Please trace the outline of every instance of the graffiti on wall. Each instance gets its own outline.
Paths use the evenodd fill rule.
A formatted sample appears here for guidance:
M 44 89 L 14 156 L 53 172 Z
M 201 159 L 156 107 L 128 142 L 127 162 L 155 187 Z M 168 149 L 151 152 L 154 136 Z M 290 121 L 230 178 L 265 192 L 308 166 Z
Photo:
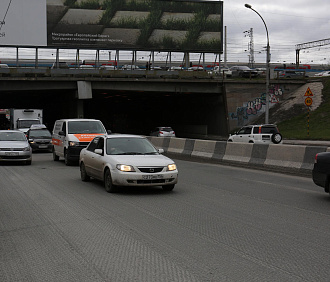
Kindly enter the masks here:
M 229 118 L 233 120 L 237 120 L 237 124 L 238 126 L 242 126 L 247 123 L 249 119 L 254 118 L 259 115 L 263 113 L 265 111 L 265 107 L 262 106 L 266 105 L 266 96 L 266 95 L 267 94 L 263 93 L 261 95 L 253 100 L 245 102 L 242 107 L 237 107 L 236 112 L 233 112 L 229 114 Z M 269 89 L 269 103 L 271 108 L 274 104 L 279 103 L 280 99 L 280 98 L 283 94 L 282 88 L 278 85 L 271 85 Z

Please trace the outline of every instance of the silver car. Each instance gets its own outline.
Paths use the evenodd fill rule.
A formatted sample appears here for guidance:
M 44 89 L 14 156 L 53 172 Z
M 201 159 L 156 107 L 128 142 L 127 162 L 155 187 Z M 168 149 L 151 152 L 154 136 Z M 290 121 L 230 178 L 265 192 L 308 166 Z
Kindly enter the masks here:
M 175 133 L 173 129 L 170 127 L 156 127 L 150 132 L 150 136 L 165 137 L 175 137 Z
M 15 161 L 24 162 L 30 166 L 32 162 L 32 150 L 28 141 L 25 135 L 22 131 L 14 130 L 0 130 L 0 161 L 7 161 L 11 162 Z
M 162 154 L 163 150 L 155 148 L 145 137 L 133 135 L 101 135 L 94 138 L 90 143 L 87 148 L 81 149 L 79 162 L 82 181 L 89 181 L 91 177 L 103 181 L 107 192 L 115 192 L 119 186 L 162 186 L 163 190 L 168 191 L 173 190 L 175 185 L 178 181 L 178 171 L 175 162 Z

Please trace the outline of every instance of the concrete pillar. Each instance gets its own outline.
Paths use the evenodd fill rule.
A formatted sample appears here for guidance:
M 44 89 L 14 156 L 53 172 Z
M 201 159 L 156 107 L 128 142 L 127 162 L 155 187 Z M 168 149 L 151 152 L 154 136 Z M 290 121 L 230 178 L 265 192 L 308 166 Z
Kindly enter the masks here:
M 83 102 L 85 101 L 81 100 L 77 100 L 77 117 L 80 118 L 84 118 L 84 104 Z
M 84 100 L 87 99 L 92 99 L 92 86 L 90 81 L 78 81 L 77 84 L 78 88 L 77 97 L 78 98 L 77 103 L 77 117 L 79 118 L 83 118 L 84 116 Z
M 77 82 L 78 90 L 78 99 L 92 99 L 92 86 L 90 81 L 79 81 Z

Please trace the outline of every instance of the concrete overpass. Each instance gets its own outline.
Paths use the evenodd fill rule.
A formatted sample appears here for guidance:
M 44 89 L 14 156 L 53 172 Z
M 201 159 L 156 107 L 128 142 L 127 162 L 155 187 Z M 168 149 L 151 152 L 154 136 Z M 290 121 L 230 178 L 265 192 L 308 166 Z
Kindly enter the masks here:
M 9 69 L 0 69 L 0 86 L 1 108 L 44 108 L 44 119 L 50 129 L 51 129 L 56 119 L 81 117 L 102 119 L 107 128 L 117 132 L 140 134 L 148 134 L 153 127 L 160 126 L 172 126 L 176 131 L 178 137 L 185 137 L 211 134 L 224 136 L 228 134 L 227 106 L 223 80 L 209 78 L 206 72 L 174 71 L 116 70 L 76 69 L 7 68 Z

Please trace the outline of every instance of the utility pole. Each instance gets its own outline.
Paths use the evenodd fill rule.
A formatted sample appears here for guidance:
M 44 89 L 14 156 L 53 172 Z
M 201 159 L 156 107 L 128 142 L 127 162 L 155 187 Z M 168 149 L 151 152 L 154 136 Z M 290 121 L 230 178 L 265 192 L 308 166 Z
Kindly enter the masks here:
M 248 49 L 250 54 L 249 57 L 249 61 L 248 65 L 250 68 L 254 68 L 254 47 L 253 32 L 253 28 L 249 28 L 251 29 L 247 31 L 244 31 L 245 35 L 245 37 L 250 37 L 250 41 L 248 45 Z
M 224 43 L 224 67 L 227 67 L 227 26 L 223 27 L 225 28 L 224 37 L 225 37 L 224 40 L 225 38 Z

